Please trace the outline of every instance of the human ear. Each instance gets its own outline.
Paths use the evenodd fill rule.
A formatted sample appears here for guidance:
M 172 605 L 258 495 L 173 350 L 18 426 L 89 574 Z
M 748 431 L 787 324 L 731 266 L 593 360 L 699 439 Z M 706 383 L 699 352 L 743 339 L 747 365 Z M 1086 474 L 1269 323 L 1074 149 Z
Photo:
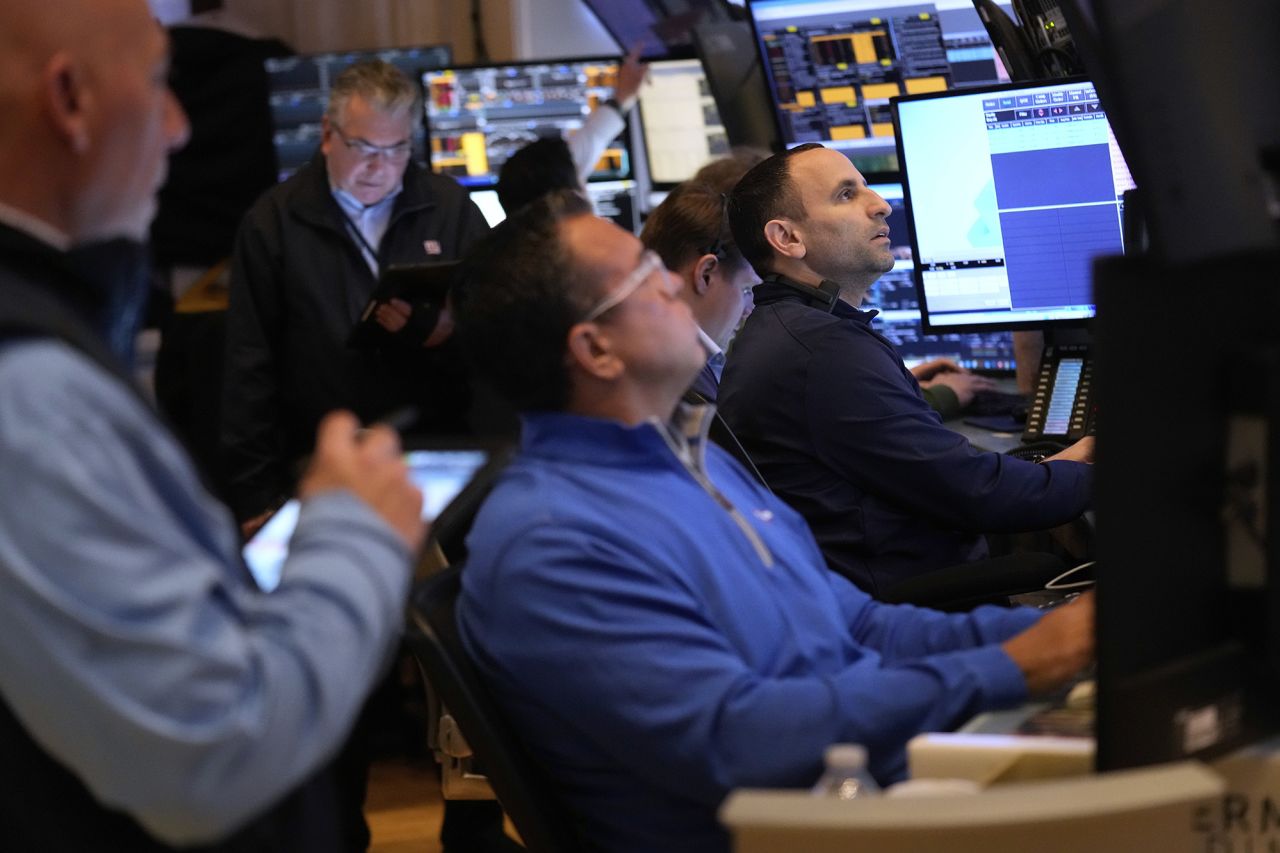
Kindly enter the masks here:
M 566 350 L 566 361 L 571 368 L 575 367 L 594 377 L 607 380 L 617 378 L 624 370 L 623 362 L 613 353 L 611 337 L 595 322 L 577 323 L 570 329 Z
M 764 227 L 764 233 L 766 240 L 774 250 L 783 256 L 798 259 L 805 257 L 806 249 L 802 237 L 789 220 L 774 219 L 766 223 Z
M 711 287 L 711 276 L 719 266 L 719 259 L 714 254 L 704 254 L 695 263 L 693 281 L 694 292 L 700 296 L 705 295 Z
M 92 112 L 93 98 L 85 83 L 84 74 L 72 57 L 67 52 L 58 52 L 51 57 L 44 70 L 43 77 L 46 110 L 51 122 L 76 155 L 84 155 L 91 146 L 90 117 Z

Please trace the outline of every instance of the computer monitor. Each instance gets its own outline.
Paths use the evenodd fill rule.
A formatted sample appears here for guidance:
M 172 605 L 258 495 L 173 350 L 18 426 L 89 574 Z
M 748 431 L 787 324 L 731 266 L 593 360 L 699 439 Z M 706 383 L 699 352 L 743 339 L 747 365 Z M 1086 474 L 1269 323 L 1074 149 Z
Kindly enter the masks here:
M 1080 324 L 1095 315 L 1090 266 L 1096 257 L 1122 253 L 1123 192 L 1134 185 L 1091 82 L 1080 79 L 1031 85 L 1017 84 L 899 98 L 894 108 L 922 315 L 925 331 L 1044 328 L 1046 323 Z
M 380 59 L 400 68 L 411 81 L 417 81 L 424 70 L 449 65 L 453 57 L 450 45 L 428 46 L 377 50 L 336 52 L 267 59 L 264 63 L 269 82 L 269 99 L 279 180 L 283 180 L 312 158 L 321 141 L 321 120 L 328 103 L 331 83 L 342 71 L 359 60 Z M 425 135 L 420 123 L 415 122 L 413 141 L 416 161 L 425 164 Z
M 895 182 L 874 182 L 869 185 L 894 208 L 889 217 L 891 248 L 896 259 L 894 268 L 880 277 L 869 290 L 863 307 L 879 309 L 875 322 L 876 329 L 892 343 L 908 368 L 936 358 L 950 358 L 966 369 L 992 374 L 1011 374 L 1015 368 L 1012 335 L 1006 332 L 980 332 L 925 334 L 922 329 L 915 281 L 911 246 L 907 236 L 907 211 L 902 185 Z
M 971 0 L 939 0 L 931 3 L 906 0 L 751 0 L 748 8 L 782 140 L 786 147 L 817 141 L 844 152 L 864 172 L 898 170 L 889 102 L 890 97 L 995 83 L 1007 78 Z
M 719 0 L 582 0 L 623 50 L 630 50 L 634 44 L 643 44 L 641 57 L 646 60 L 673 58 L 691 58 L 694 53 L 691 32 L 696 25 L 708 22 L 728 20 L 728 11 Z
M 651 183 L 657 188 L 669 188 L 692 177 L 708 161 L 729 154 L 730 144 L 700 61 L 696 59 L 656 61 L 650 64 L 649 73 L 638 94 L 640 120 Z
M 427 71 L 422 76 L 431 166 L 434 171 L 453 177 L 467 187 L 490 187 L 496 185 L 501 166 L 511 154 L 539 138 L 565 134 L 580 127 L 593 108 L 613 95 L 618 73 L 617 57 L 595 57 L 445 68 Z M 629 129 L 625 129 L 609 144 L 588 180 L 613 181 L 633 178 Z
M 1274 332 L 1280 297 L 1273 280 L 1280 251 L 1226 256 L 1185 268 L 1147 258 L 1109 258 L 1097 265 L 1098 315 L 1096 322 L 1100 432 L 1095 488 L 1098 538 L 1097 760 L 1100 771 L 1219 755 L 1280 730 L 1280 414 L 1280 365 Z M 1220 322 L 1188 324 L 1188 309 L 1204 301 L 1211 281 L 1216 303 L 1231 306 Z

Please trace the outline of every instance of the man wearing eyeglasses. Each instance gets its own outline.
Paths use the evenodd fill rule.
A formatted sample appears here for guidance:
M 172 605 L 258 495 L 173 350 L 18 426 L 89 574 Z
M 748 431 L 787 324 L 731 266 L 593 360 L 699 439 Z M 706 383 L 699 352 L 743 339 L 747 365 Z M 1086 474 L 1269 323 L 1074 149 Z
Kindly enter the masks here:
M 233 507 L 249 533 L 279 498 L 292 492 L 295 463 L 310 451 L 316 424 L 324 412 L 337 407 L 351 408 L 366 422 L 411 405 L 418 411 L 414 432 L 464 434 L 470 395 L 455 343 L 443 341 L 448 323 L 435 324 L 442 307 L 399 301 L 381 308 L 377 319 L 389 332 L 384 345 L 360 351 L 345 343 L 383 271 L 390 265 L 452 260 L 488 229 L 482 215 L 455 180 L 433 174 L 412 162 L 412 133 L 421 111 L 419 89 L 394 66 L 377 60 L 352 65 L 332 82 L 319 151 L 310 163 L 261 198 L 242 222 L 232 263 L 221 434 Z
M 711 185 L 690 181 L 676 187 L 650 215 L 640 236 L 641 241 L 660 256 L 664 262 L 682 281 L 681 297 L 687 302 L 698 324 L 703 345 L 708 354 L 705 364 L 693 382 L 692 389 L 704 402 L 715 402 L 728 344 L 743 317 L 751 311 L 751 289 L 760 279 L 738 250 L 724 218 L 724 197 Z
M 587 848 L 614 851 L 728 851 L 728 836 L 716 825 L 715 809 L 733 787 L 807 786 L 819 776 L 826 745 L 848 740 L 866 745 L 874 774 L 887 783 L 905 774 L 905 744 L 915 733 L 950 728 L 978 711 L 1012 705 L 1069 679 L 1092 655 L 1092 597 L 1050 612 L 984 607 L 962 616 L 880 604 L 827 569 L 805 522 L 704 436 L 710 407 L 679 407 L 682 395 L 705 360 L 698 327 L 680 294 L 681 282 L 632 234 L 592 215 L 586 201 L 571 192 L 542 197 L 500 225 L 474 250 L 457 323 L 477 370 L 524 415 L 520 451 L 481 507 L 471 531 L 457 619 L 466 649 L 532 757 L 543 767 L 578 823 Z

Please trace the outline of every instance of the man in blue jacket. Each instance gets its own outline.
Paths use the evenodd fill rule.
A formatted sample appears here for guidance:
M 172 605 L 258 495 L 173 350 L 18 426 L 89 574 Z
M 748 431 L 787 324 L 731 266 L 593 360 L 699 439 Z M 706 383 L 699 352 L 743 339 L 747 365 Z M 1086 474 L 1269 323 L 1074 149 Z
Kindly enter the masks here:
M 458 619 L 466 647 L 522 738 L 575 814 L 592 849 L 648 851 L 726 850 L 727 838 L 714 819 L 717 805 L 736 786 L 807 786 L 820 774 L 824 746 L 842 740 L 867 745 L 873 771 L 886 783 L 905 775 L 905 742 L 918 732 L 950 728 L 978 711 L 1018 704 L 1031 692 L 1063 683 L 1092 653 L 1092 599 L 1060 608 L 1041 619 L 1035 611 L 982 608 L 963 616 L 880 604 L 826 568 L 805 523 L 722 451 L 704 441 L 708 409 L 676 406 L 705 357 L 691 312 L 678 295 L 679 280 L 631 234 L 591 214 L 584 200 L 572 194 L 550 195 L 504 223 L 475 249 L 458 323 L 473 364 L 525 415 L 521 451 L 481 509 L 471 532 Z
M 739 335 L 724 371 L 718 403 L 722 414 L 773 490 L 808 521 L 830 567 L 874 595 L 916 574 L 987 557 L 986 533 L 1040 530 L 1070 521 L 1087 508 L 1091 491 L 1091 437 L 1040 465 L 974 449 L 963 436 L 944 427 L 889 341 L 872 328 L 874 312 L 857 309 L 874 280 L 894 266 L 886 219 L 891 209 L 843 154 L 812 144 L 791 149 L 757 165 L 736 185 L 729 202 L 729 221 L 739 248 L 763 279 L 753 292 L 755 310 Z

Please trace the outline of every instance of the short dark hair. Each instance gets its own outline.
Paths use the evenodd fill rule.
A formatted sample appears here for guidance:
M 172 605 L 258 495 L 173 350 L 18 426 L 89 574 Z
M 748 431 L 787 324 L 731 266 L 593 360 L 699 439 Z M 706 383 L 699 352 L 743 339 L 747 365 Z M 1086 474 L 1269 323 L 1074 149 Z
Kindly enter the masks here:
M 468 252 L 454 297 L 458 333 L 471 366 L 519 411 L 561 411 L 567 406 L 570 390 L 564 350 L 569 329 L 584 315 L 596 297 L 575 266 L 561 235 L 561 223 L 568 218 L 591 213 L 590 202 L 574 191 L 561 191 L 542 195 L 497 226 Z
M 544 195 L 557 190 L 575 190 L 579 188 L 579 177 L 569 147 L 563 138 L 554 136 L 541 138 L 524 146 L 511 155 L 502 165 L 496 189 L 499 201 L 508 216 Z
M 690 180 L 709 185 L 723 193 L 728 193 L 751 168 L 772 155 L 768 150 L 750 146 L 735 146 L 729 155 L 712 160 L 701 167 Z
M 728 219 L 734 237 L 743 256 L 762 278 L 772 273 L 773 250 L 764 235 L 764 225 L 772 219 L 783 218 L 801 220 L 806 216 L 803 202 L 790 176 L 790 159 L 798 153 L 825 147 L 818 143 L 807 143 L 779 153 L 757 164 L 746 173 L 729 194 Z
M 677 186 L 649 216 L 640 235 L 641 241 L 660 255 L 667 268 L 675 270 L 697 257 L 708 253 L 715 254 L 727 268 L 736 270 L 745 263 L 725 219 L 725 195 L 709 185 L 688 181 Z

